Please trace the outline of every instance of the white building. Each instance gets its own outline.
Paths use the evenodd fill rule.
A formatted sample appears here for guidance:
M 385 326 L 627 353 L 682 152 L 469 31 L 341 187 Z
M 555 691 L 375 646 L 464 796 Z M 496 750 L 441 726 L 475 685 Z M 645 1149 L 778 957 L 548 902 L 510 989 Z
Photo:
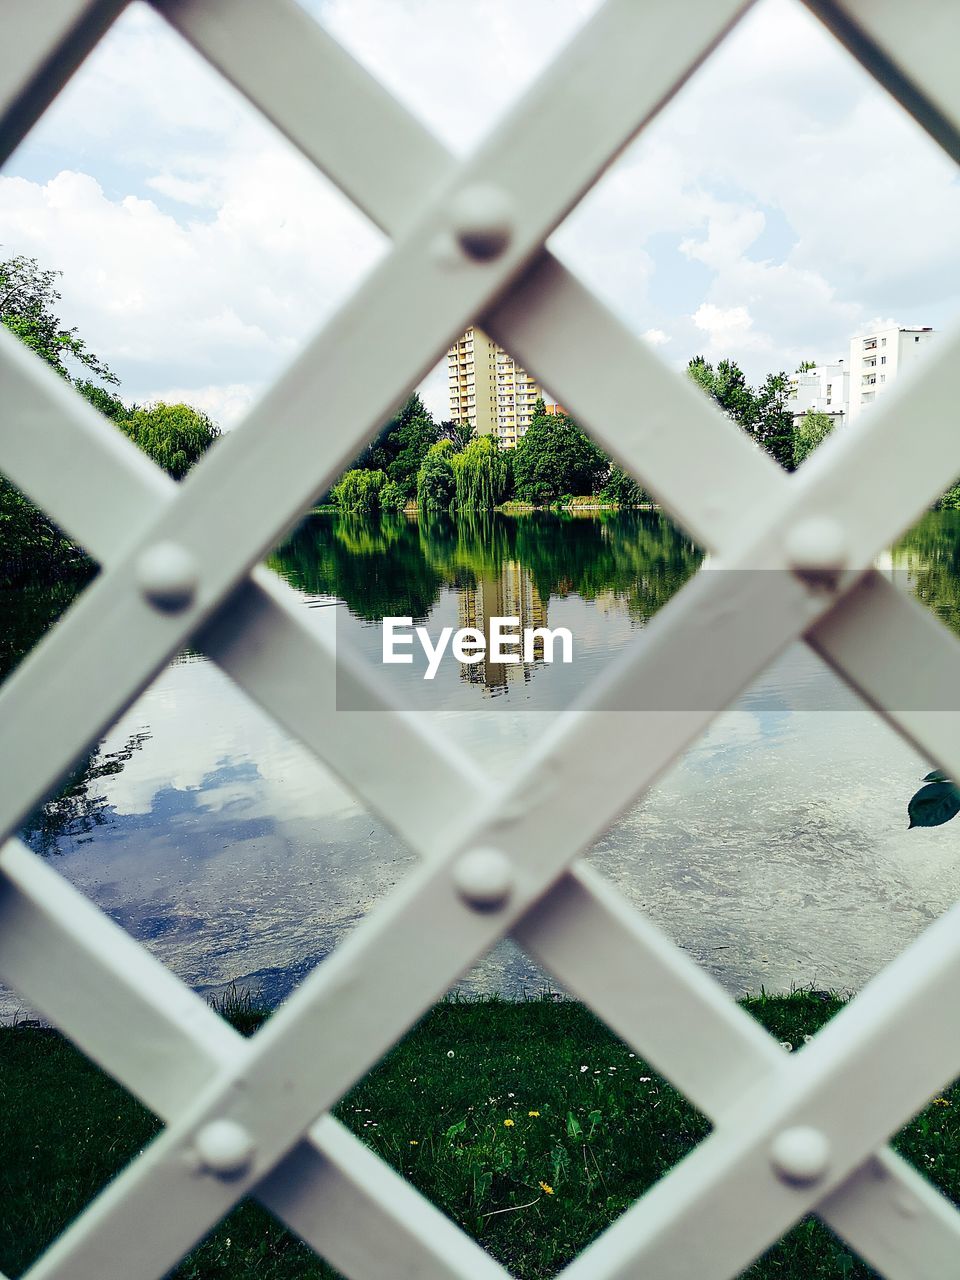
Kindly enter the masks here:
M 787 405 L 793 413 L 795 423 L 799 422 L 809 411 L 825 414 L 831 418 L 833 426 L 842 426 L 846 420 L 849 412 L 850 394 L 850 373 L 842 359 L 832 363 L 825 363 L 796 374 L 790 379 L 792 391 Z
M 884 393 L 901 373 L 911 368 L 926 352 L 930 342 L 936 335 L 936 331 L 929 327 L 906 328 L 892 327 L 851 339 L 850 352 L 850 414 L 851 420 Z

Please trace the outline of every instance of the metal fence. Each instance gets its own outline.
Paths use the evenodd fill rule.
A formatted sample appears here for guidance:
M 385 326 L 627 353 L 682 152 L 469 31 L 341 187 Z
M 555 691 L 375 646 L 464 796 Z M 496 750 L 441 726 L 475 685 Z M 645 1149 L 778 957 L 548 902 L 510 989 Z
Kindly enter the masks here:
M 712 1119 L 713 1133 L 582 1253 L 565 1275 L 727 1280 L 811 1211 L 889 1280 L 937 1280 L 960 1275 L 960 1213 L 883 1143 L 960 1069 L 960 908 L 933 925 L 800 1052 L 790 1055 L 577 856 L 702 733 L 715 711 L 622 713 L 620 707 L 702 686 L 704 708 L 726 706 L 790 640 L 804 639 L 920 751 L 960 777 L 960 721 L 955 714 L 911 710 L 960 674 L 960 647 L 939 623 L 867 565 L 960 473 L 955 413 L 958 337 L 943 342 L 917 383 L 893 390 L 857 428 L 830 438 L 799 472 L 789 477 L 627 331 L 543 248 L 547 235 L 745 12 L 743 0 L 609 0 L 475 154 L 458 163 L 291 0 L 156 0 L 155 8 L 394 240 L 392 251 L 262 401 L 178 487 L 12 337 L 0 331 L 0 468 L 92 553 L 104 570 L 0 693 L 0 827 L 9 835 L 187 640 L 199 646 L 274 718 L 311 747 L 423 860 L 248 1042 L 15 838 L 0 853 L 0 975 L 165 1122 L 164 1130 L 31 1267 L 31 1280 L 161 1277 L 242 1198 L 251 1193 L 352 1280 L 506 1276 L 506 1271 L 326 1112 L 480 956 L 507 932 Z M 305 623 L 300 604 L 258 562 L 474 318 L 533 372 L 726 568 L 771 569 L 770 573 L 699 572 L 610 667 L 580 708 L 560 718 L 517 779 L 494 786 L 451 741 L 396 708 L 375 673 L 340 652 L 336 665 L 378 711 L 337 715 L 335 654 Z M 960 7 L 951 0 L 807 0 L 810 7 L 955 159 L 960 155 Z M 122 0 L 5 0 L 0 8 L 0 108 L 6 157 L 124 7 Z M 641 391 L 645 412 L 627 420 L 620 410 Z M 311 407 L 326 406 L 322 433 Z

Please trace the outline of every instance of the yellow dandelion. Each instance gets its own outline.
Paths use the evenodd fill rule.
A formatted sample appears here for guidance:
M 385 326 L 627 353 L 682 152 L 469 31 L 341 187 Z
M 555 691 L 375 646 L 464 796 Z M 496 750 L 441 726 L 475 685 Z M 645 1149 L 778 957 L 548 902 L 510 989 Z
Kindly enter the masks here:
M 531 1110 L 527 1112 L 529 1117 L 534 1117 L 539 1118 L 540 1114 L 539 1110 Z
M 417 1140 L 410 1140 L 410 1145 L 419 1145 L 419 1141 Z
M 933 1105 L 946 1106 L 952 1105 L 950 1101 L 943 1097 L 939 1097 L 933 1100 Z
M 514 1123 L 513 1119 L 508 1118 L 503 1121 L 505 1127 L 514 1127 Z
M 541 1189 L 545 1194 L 550 1195 L 554 1195 L 554 1189 L 544 1181 L 540 1181 L 539 1185 Z

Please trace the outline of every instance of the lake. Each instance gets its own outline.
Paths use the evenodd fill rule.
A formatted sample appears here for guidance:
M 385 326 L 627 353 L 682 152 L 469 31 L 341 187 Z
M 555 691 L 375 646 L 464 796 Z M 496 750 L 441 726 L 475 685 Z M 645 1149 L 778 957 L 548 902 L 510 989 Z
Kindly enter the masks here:
M 803 645 L 792 647 L 588 853 L 592 863 L 734 994 L 801 984 L 856 990 L 960 895 L 960 823 L 907 831 L 906 804 L 930 766 L 848 691 Z M 279 729 L 205 658 L 188 651 L 172 662 L 108 735 L 67 793 L 34 817 L 23 834 L 32 846 L 195 989 L 213 994 L 235 983 L 272 1003 L 279 1001 L 414 865 L 412 854 L 306 751 Z M 379 664 L 382 616 L 410 616 L 430 629 L 480 625 L 491 615 L 520 616 L 522 626 L 568 627 L 575 640 L 575 662 L 546 664 L 537 650 L 529 664 L 444 662 L 434 682 L 423 681 L 423 664 L 389 669 L 393 688 L 405 705 L 434 720 L 496 778 L 516 771 L 545 729 L 699 567 L 701 551 L 655 511 L 482 516 L 467 520 L 312 515 L 268 563 L 298 594 L 311 624 Z M 960 512 L 940 512 L 927 516 L 882 562 L 956 630 L 960 616 Z M 505 943 L 461 981 L 462 990 L 517 995 L 556 988 L 517 948 Z M 6 638 L 30 632 L 56 592 L 6 592 Z M 0 1013 L 8 1016 L 20 1006 L 15 994 L 2 993 Z

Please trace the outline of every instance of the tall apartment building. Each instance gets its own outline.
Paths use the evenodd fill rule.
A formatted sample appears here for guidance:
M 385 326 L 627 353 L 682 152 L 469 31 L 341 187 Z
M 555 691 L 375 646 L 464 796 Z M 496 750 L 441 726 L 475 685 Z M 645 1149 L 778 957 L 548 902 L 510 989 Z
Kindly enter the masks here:
M 850 372 L 842 360 L 830 363 L 825 363 L 792 376 L 790 380 L 792 389 L 788 404 L 796 423 L 809 411 L 826 414 L 831 418 L 833 426 L 842 426 L 848 416 L 850 397 Z
M 886 391 L 899 375 L 918 361 L 938 332 L 929 327 L 907 328 L 890 327 L 868 335 L 852 338 L 850 349 L 850 418 L 854 418 Z
M 548 399 L 543 388 L 503 349 L 478 328 L 472 326 L 448 351 L 448 374 L 451 417 L 456 421 L 469 423 L 477 434 L 491 434 L 498 438 L 504 447 L 514 447 L 532 420 L 534 407 L 538 398 Z

